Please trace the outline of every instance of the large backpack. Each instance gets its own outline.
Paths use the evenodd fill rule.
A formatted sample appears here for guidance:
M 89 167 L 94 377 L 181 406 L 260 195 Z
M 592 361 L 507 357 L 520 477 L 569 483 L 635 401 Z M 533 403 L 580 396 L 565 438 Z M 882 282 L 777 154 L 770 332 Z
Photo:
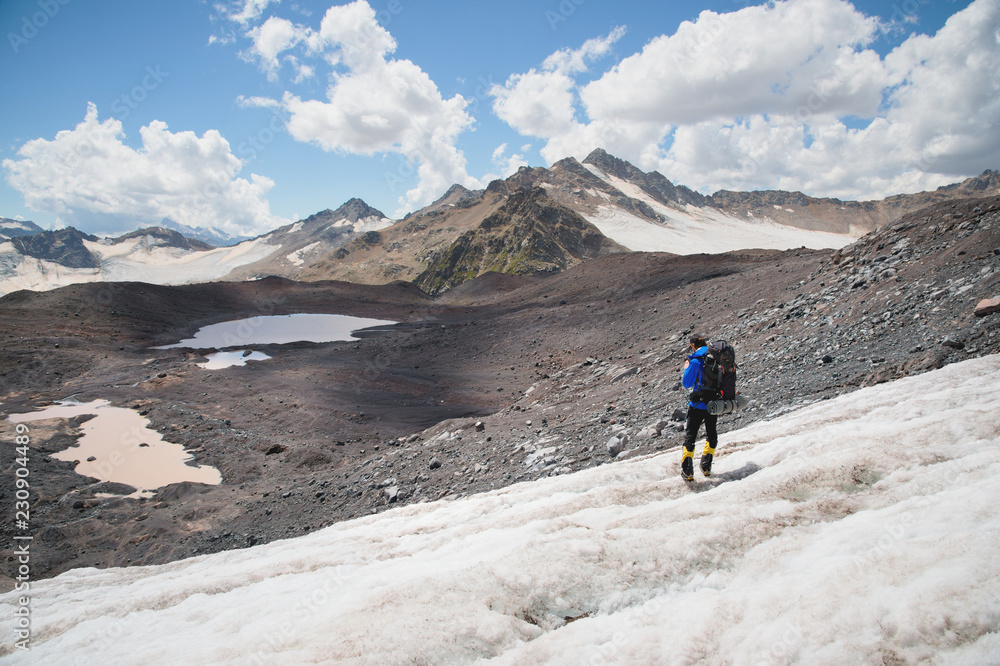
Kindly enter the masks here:
M 708 346 L 710 352 L 703 357 L 703 386 L 705 390 L 718 392 L 718 399 L 725 400 L 733 400 L 738 393 L 736 386 L 737 366 L 735 360 L 735 349 L 724 340 L 713 341 Z

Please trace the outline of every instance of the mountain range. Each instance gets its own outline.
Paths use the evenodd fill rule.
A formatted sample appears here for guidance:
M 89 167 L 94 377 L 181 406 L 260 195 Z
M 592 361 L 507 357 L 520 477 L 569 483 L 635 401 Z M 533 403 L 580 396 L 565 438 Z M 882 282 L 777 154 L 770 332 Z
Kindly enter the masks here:
M 679 254 L 716 253 L 742 249 L 839 248 L 916 210 L 939 202 L 1000 194 L 1000 172 L 989 170 L 977 177 L 929 192 L 896 195 L 879 201 L 845 201 L 777 190 L 744 192 L 722 190 L 707 196 L 672 182 L 658 172 L 645 172 L 599 148 L 582 161 L 567 157 L 548 167 L 523 167 L 506 179 L 493 181 L 486 189 L 473 191 L 456 184 L 434 203 L 399 220 L 392 220 L 360 199 L 352 199 L 335 210 L 325 210 L 252 239 L 241 239 L 212 230 L 183 226 L 166 219 L 157 227 L 138 230 L 116 238 L 98 238 L 72 228 L 45 232 L 32 223 L 4 219 L 0 228 L 0 295 L 19 289 L 46 289 L 80 282 L 137 280 L 160 284 L 181 284 L 217 280 L 242 280 L 276 276 L 299 280 L 337 279 L 372 285 L 406 279 L 433 295 L 489 271 L 516 275 L 564 270 L 590 258 L 616 252 L 651 251 Z

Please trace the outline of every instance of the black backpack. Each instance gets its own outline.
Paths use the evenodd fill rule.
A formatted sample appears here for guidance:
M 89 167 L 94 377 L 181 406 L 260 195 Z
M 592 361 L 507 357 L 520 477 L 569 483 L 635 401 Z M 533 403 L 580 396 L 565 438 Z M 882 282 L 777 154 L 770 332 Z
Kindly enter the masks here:
M 691 394 L 692 402 L 707 402 L 713 400 L 733 400 L 738 393 L 736 386 L 737 367 L 735 361 L 735 349 L 725 341 L 719 340 L 708 344 L 709 353 L 702 357 L 702 383 L 700 389 Z
M 711 358 L 716 383 L 714 387 L 719 391 L 721 400 L 733 400 L 738 393 L 736 388 L 737 368 L 735 360 L 735 350 L 730 344 L 722 340 L 711 342 L 709 348 L 709 353 L 705 358 Z

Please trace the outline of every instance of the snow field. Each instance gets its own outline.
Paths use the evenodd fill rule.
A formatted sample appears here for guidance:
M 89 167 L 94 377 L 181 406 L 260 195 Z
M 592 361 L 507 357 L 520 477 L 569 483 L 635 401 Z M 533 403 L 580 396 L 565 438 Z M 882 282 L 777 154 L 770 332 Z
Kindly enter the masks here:
M 40 663 L 425 663 L 686 664 L 999 663 L 1000 653 L 1000 392 L 1000 357 L 992 355 L 807 407 L 721 436 L 714 477 L 689 486 L 678 478 L 678 451 L 608 465 L 454 501 L 410 505 L 285 541 L 152 567 L 73 571 L 32 585 L 32 659 Z M 17 599 L 11 593 L 0 597 L 0 615 L 9 618 Z
M 137 238 L 117 244 L 108 245 L 98 242 L 84 241 L 84 245 L 100 260 L 101 268 L 69 268 L 53 262 L 20 255 L 9 242 L 0 246 L 0 296 L 20 289 L 47 290 L 78 283 L 93 282 L 143 281 L 155 284 L 172 285 L 211 281 L 222 278 L 238 267 L 263 259 L 280 250 L 280 246 L 269 245 L 262 239 L 249 240 L 234 246 L 222 247 L 211 250 L 192 252 L 170 247 L 140 248 L 142 240 Z
M 730 216 L 716 209 L 687 206 L 685 211 L 663 205 L 636 185 L 605 173 L 592 165 L 584 165 L 593 173 L 630 198 L 644 202 L 668 220 L 657 224 L 614 205 L 599 206 L 595 212 L 584 216 L 606 236 L 633 251 L 668 252 L 678 254 L 719 253 L 751 248 L 785 250 L 803 247 L 818 249 L 839 249 L 857 240 L 857 236 L 809 230 L 777 223 L 767 218 L 752 221 Z M 592 196 L 608 199 L 606 194 L 592 190 L 587 191 Z

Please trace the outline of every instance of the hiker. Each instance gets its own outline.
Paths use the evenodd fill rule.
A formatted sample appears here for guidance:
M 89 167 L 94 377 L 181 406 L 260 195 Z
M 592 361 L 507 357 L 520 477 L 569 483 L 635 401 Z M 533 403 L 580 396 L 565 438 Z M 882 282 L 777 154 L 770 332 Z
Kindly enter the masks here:
M 708 413 L 706 403 L 717 396 L 717 390 L 705 388 L 706 384 L 713 387 L 718 385 L 718 377 L 706 376 L 705 358 L 709 351 L 708 343 L 701 335 L 693 335 L 689 340 L 691 353 L 683 369 L 682 385 L 686 389 L 693 389 L 689 397 L 685 440 L 683 448 L 681 467 L 682 475 L 685 481 L 693 481 L 693 460 L 695 443 L 700 427 L 704 422 L 707 440 L 702 454 L 700 467 L 705 477 L 711 476 L 712 461 L 717 443 L 717 417 Z

